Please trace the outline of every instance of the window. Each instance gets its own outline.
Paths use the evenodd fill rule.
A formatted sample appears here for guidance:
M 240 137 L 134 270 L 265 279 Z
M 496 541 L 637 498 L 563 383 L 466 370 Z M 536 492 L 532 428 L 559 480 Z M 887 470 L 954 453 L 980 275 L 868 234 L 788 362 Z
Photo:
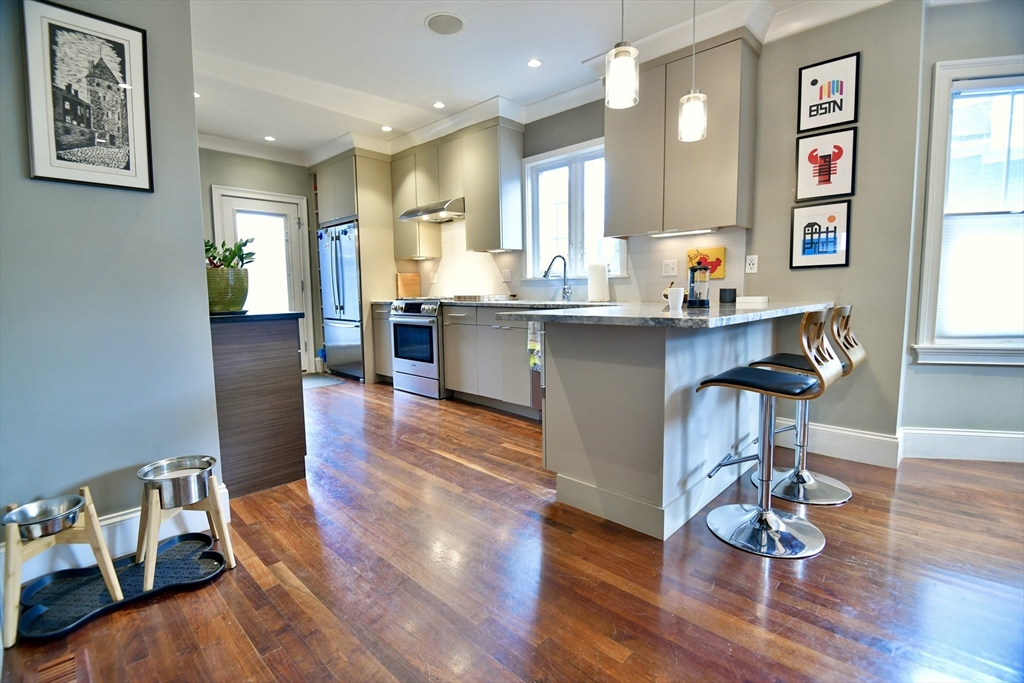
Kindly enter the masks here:
M 604 237 L 604 151 L 602 139 L 530 158 L 524 161 L 527 191 L 527 277 L 540 277 L 556 255 L 566 257 L 569 278 L 586 277 L 588 264 L 609 263 L 609 275 L 615 276 L 625 275 L 626 245 L 624 240 Z M 561 274 L 560 262 L 551 272 Z
M 936 67 L 922 281 L 917 350 L 919 363 L 1024 364 L 1024 57 L 1016 57 L 938 63 Z

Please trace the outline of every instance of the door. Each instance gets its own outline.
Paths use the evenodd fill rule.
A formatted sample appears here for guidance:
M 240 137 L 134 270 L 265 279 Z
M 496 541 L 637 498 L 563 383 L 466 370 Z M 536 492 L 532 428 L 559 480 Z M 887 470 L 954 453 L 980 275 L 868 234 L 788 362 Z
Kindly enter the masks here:
M 301 362 L 303 370 L 314 371 L 308 346 L 311 335 L 311 300 L 306 285 L 308 269 L 308 247 L 305 243 L 305 198 L 282 195 L 287 201 L 259 197 L 260 193 L 214 186 L 215 241 L 231 243 L 253 237 L 253 241 L 246 249 L 256 254 L 253 262 L 246 267 L 249 272 L 249 292 L 245 307 L 250 312 L 271 312 L 302 311 L 307 319 L 299 324 Z
M 337 275 L 338 297 L 338 312 L 337 318 L 354 322 L 360 322 L 361 316 L 359 285 L 358 256 L 358 231 L 355 223 L 337 226 L 336 257 L 335 267 Z

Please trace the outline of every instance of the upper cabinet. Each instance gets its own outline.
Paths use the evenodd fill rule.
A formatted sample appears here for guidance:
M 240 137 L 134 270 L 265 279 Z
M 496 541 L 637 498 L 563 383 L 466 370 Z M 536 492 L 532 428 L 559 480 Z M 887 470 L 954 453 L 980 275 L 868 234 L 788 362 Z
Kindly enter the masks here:
M 438 146 L 437 150 L 438 154 L 437 162 L 438 166 L 438 201 L 447 200 L 464 196 L 463 183 L 463 152 L 464 146 L 462 138 L 456 138 Z
M 439 258 L 441 254 L 440 226 L 434 223 L 398 220 L 398 216 L 404 211 L 421 205 L 438 201 L 438 149 L 434 147 L 395 160 L 391 162 L 393 223 L 394 229 L 394 257 L 401 259 L 418 259 Z
M 355 159 L 353 155 L 318 170 L 316 174 L 316 200 L 317 222 L 321 225 L 343 218 L 354 216 L 357 212 L 355 178 Z
M 752 212 L 757 66 L 757 52 L 744 38 L 737 38 L 696 53 L 697 87 L 708 96 L 707 138 L 696 143 L 681 143 L 677 136 L 679 99 L 692 88 L 692 58 L 688 56 L 641 72 L 641 102 L 636 108 L 620 111 L 606 110 L 606 236 L 620 236 L 735 226 L 752 227 Z
M 522 250 L 522 156 L 523 144 L 521 132 L 499 124 L 463 136 L 463 186 L 466 209 L 465 225 L 467 250 L 472 251 Z
M 605 236 L 620 236 L 644 234 L 662 230 L 664 187 L 664 172 L 666 116 L 665 109 L 665 64 L 640 73 L 640 102 L 629 109 L 612 109 L 605 106 L 605 172 L 606 193 Z

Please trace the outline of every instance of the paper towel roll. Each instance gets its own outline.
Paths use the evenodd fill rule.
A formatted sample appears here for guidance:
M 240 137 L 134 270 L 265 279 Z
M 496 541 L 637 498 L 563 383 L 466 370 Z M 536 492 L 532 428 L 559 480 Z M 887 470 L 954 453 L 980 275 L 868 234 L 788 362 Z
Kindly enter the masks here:
M 609 301 L 608 269 L 606 264 L 592 264 L 588 266 L 588 301 L 595 301 L 600 302 Z

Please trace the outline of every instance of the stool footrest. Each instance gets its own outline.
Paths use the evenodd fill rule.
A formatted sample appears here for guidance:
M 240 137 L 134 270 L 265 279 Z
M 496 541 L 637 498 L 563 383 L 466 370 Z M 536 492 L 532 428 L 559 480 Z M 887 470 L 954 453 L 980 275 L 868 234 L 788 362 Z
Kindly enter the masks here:
M 734 456 L 730 453 L 715 466 L 707 476 L 708 479 L 712 478 L 724 467 L 751 461 L 758 460 L 759 456 L 758 454 L 754 454 L 746 456 Z

